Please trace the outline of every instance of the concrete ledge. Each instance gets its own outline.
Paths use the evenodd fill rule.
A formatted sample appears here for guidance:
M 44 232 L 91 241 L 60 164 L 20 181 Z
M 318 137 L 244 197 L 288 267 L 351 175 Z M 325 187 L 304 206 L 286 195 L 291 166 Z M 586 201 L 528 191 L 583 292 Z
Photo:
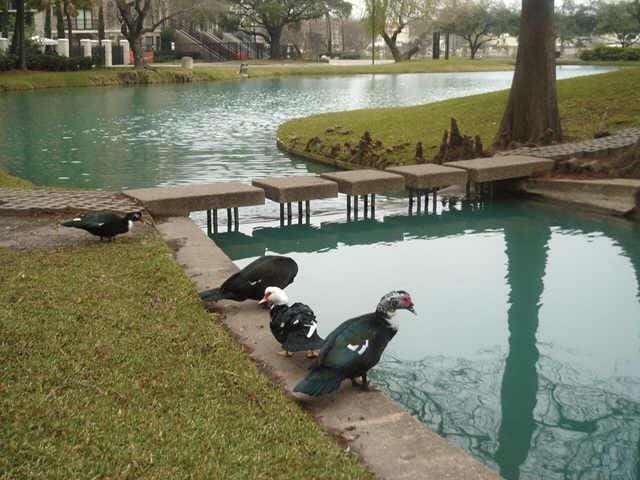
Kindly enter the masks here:
M 640 179 L 599 179 L 587 180 L 565 179 L 529 179 L 522 187 L 527 192 L 543 196 L 555 200 L 584 205 L 618 215 L 626 215 L 640 208 Z
M 338 187 L 336 183 L 321 178 L 316 176 L 289 176 L 285 177 L 278 177 L 253 180 L 252 185 L 263 189 L 267 198 L 279 203 L 285 203 L 312 200 L 326 198 L 337 197 L 338 191 Z
M 405 179 L 406 188 L 414 190 L 424 190 L 445 187 L 452 185 L 465 185 L 467 181 L 468 175 L 466 170 L 434 164 L 421 164 L 417 165 L 397 166 L 386 168 L 386 171 L 402 175 Z
M 152 215 L 165 217 L 176 216 L 187 216 L 190 212 L 222 208 L 232 208 L 244 206 L 261 205 L 265 202 L 265 192 L 258 188 L 238 182 L 219 182 L 207 184 L 197 184 L 173 187 L 162 187 L 128 190 L 123 193 L 142 203 Z
M 360 195 L 395 192 L 403 190 L 405 186 L 404 176 L 393 173 L 370 169 L 364 169 L 360 170 L 356 170 L 324 173 L 320 176 L 338 183 L 338 192 L 349 195 Z
M 322 426 L 343 439 L 378 477 L 384 479 L 450 478 L 455 479 L 495 480 L 500 477 L 459 448 L 440 437 L 380 392 L 365 393 L 351 387 L 348 382 L 336 393 L 317 399 L 298 397 L 316 417 Z M 248 301 L 243 303 L 219 302 L 224 312 L 222 317 L 229 330 L 249 350 L 252 359 L 289 392 L 298 380 L 304 377 L 309 360 L 300 354 L 288 359 L 275 354 L 280 348 L 268 329 L 269 313 L 258 307 L 257 302 Z M 199 291 L 216 286 L 238 269 L 229 259 L 189 218 L 169 218 L 157 227 L 166 242 L 174 248 L 177 261 L 194 281 Z
M 515 178 L 526 177 L 550 171 L 554 165 L 554 160 L 548 159 L 518 155 L 505 155 L 485 158 L 479 158 L 445 163 L 444 165 L 450 167 L 460 168 L 468 171 L 469 180 L 475 183 L 480 183 Z

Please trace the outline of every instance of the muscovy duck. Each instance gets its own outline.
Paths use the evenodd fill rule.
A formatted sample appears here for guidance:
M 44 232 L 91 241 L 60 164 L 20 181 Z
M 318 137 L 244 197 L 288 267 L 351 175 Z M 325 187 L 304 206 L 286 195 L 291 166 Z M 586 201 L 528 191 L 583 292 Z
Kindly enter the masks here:
M 349 378 L 354 386 L 358 386 L 365 390 L 369 388 L 367 377 L 367 371 L 377 364 L 386 346 L 396 333 L 399 325 L 398 321 L 394 316 L 398 309 L 406 309 L 416 314 L 412 299 L 406 291 L 392 291 L 382 297 L 374 312 L 347 320 L 337 327 L 325 340 L 318 357 L 310 366 L 310 373 L 294 387 L 294 392 L 301 392 L 311 396 L 317 396 L 335 391 L 343 380 Z M 357 383 L 355 377 L 361 377 L 363 382 Z
M 317 333 L 318 326 L 315 315 L 310 307 L 301 303 L 295 303 L 290 306 L 288 296 L 281 288 L 271 286 L 266 288 L 264 296 L 259 303 L 270 305 L 270 329 L 276 339 L 282 346 L 283 350 L 280 354 L 291 357 L 292 353 L 306 350 L 308 359 L 317 357 L 316 349 L 320 349 L 324 340 Z
M 291 258 L 283 256 L 269 255 L 257 259 L 230 277 L 218 288 L 200 292 L 200 298 L 205 301 L 217 301 L 223 299 L 228 299 L 238 301 L 243 301 L 248 299 L 259 300 L 263 298 L 266 286 L 275 286 L 283 288 L 292 283 L 298 271 L 297 263 Z
M 132 227 L 133 222 L 142 221 L 142 213 L 138 211 L 127 213 L 124 217 L 112 212 L 101 211 L 86 214 L 66 222 L 60 224 L 66 227 L 72 227 L 82 229 L 96 236 L 99 236 L 101 242 L 106 237 L 110 242 L 117 235 L 129 232 Z

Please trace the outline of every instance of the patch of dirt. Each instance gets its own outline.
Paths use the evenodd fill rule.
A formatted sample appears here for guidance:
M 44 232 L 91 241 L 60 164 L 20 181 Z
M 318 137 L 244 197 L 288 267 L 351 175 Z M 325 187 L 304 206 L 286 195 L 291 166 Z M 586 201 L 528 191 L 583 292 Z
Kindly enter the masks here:
M 73 216 L 58 214 L 32 214 L 34 215 L 8 216 L 0 216 L 0 247 L 11 248 L 21 250 L 31 250 L 41 248 L 53 248 L 71 246 L 89 245 L 100 241 L 98 237 L 94 236 L 83 230 L 61 226 L 60 222 L 68 220 Z M 149 219 L 145 218 L 143 222 L 136 222 L 132 231 L 126 235 L 136 235 L 148 232 L 154 228 Z M 114 240 L 117 242 L 120 235 Z
M 635 145 L 621 153 L 584 157 L 573 157 L 556 163 L 555 170 L 549 175 L 554 178 L 589 179 L 624 178 L 640 178 L 640 140 Z

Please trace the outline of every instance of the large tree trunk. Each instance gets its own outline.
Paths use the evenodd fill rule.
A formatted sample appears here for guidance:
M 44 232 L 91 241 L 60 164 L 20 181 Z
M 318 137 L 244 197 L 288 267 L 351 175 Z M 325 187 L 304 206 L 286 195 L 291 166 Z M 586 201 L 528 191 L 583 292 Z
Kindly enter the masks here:
M 401 53 L 396 44 L 395 38 L 390 37 L 384 30 L 381 34 L 382 37 L 390 51 L 396 63 L 402 61 L 402 57 Z
M 332 56 L 332 32 L 331 17 L 328 11 L 325 15 L 326 24 L 327 46 L 327 51 L 329 56 Z
M 56 17 L 57 25 L 56 23 L 57 34 L 56 38 L 60 39 L 64 38 L 64 25 L 62 9 L 61 5 L 59 0 L 56 0 L 55 5 Z
M 282 59 L 281 50 L 281 44 L 280 44 L 282 32 L 282 27 L 278 28 L 270 29 L 268 31 L 270 38 L 270 59 Z
M 73 48 L 72 47 L 72 25 L 70 9 L 71 8 L 69 2 L 65 0 L 64 3 L 63 7 L 67 22 L 67 33 L 68 37 L 69 49 Z
M 52 38 L 51 17 L 51 7 L 50 5 L 46 5 L 45 10 L 45 21 L 44 32 L 45 38 Z
M 145 57 L 145 53 L 142 40 L 142 34 L 137 36 L 128 38 L 134 57 L 134 68 L 139 69 L 144 69 L 146 62 Z
M 448 32 L 445 32 L 445 59 L 448 60 L 449 60 L 450 54 L 450 32 L 446 31 Z
M 472 60 L 475 59 L 475 58 L 477 51 L 479 48 L 473 41 L 469 40 L 468 39 L 468 43 L 470 51 L 470 57 Z
M 507 106 L 494 143 L 497 147 L 508 147 L 512 142 L 527 143 L 549 143 L 562 140 L 562 134 L 557 102 L 555 67 L 555 43 L 553 19 L 554 15 L 554 0 L 523 0 L 520 26 L 519 45 L 516 62 L 516 67 Z
M 0 35 L 8 39 L 9 31 L 9 11 L 8 13 L 9 6 L 7 0 L 0 0 L 2 3 L 0 9 Z
M 16 3 L 16 28 L 18 36 L 17 41 L 17 52 L 19 60 L 19 64 L 18 65 L 21 70 L 27 70 L 26 60 L 25 43 L 25 0 L 18 0 Z

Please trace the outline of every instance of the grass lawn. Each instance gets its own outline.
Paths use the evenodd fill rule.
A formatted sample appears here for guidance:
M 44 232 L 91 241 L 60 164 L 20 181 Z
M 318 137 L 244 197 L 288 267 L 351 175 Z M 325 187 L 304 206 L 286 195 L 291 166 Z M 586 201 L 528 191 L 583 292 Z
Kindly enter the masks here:
M 0 478 L 280 478 L 371 478 L 370 474 L 262 374 L 214 316 L 203 309 L 191 281 L 187 279 L 157 234 L 119 239 L 116 243 L 27 252 L 0 249 L 0 424 Z
M 0 478 L 227 478 L 231 479 L 270 478 L 373 478 L 353 456 L 349 455 L 289 398 L 260 372 L 214 314 L 206 313 L 191 282 L 184 274 L 157 233 L 119 238 L 116 242 L 22 252 L 0 247 Z M 27 187 L 31 184 L 9 175 L 0 168 L 0 187 Z
M 0 91 L 25 90 L 44 88 L 168 83 L 175 83 L 229 80 L 240 80 L 239 62 L 221 64 L 217 66 L 197 66 L 191 71 L 168 66 L 159 66 L 156 71 L 135 71 L 131 68 L 100 68 L 89 71 L 71 72 L 22 72 L 18 71 L 0 72 Z M 334 66 L 320 63 L 293 62 L 289 64 L 257 62 L 248 61 L 250 78 L 266 78 L 297 75 L 337 75 L 383 73 L 409 73 L 463 71 L 488 71 L 513 69 L 513 62 L 505 60 L 484 60 L 452 59 L 448 61 L 423 60 L 381 65 Z
M 372 109 L 324 114 L 289 121 L 279 127 L 278 136 L 285 145 L 298 151 L 303 151 L 309 139 L 317 136 L 323 141 L 317 153 L 327 153 L 332 145 L 348 142 L 355 146 L 365 130 L 369 131 L 374 141 L 379 139 L 385 147 L 398 146 L 394 151 L 389 151 L 382 160 L 385 164 L 414 163 L 416 141 L 422 141 L 426 158 L 432 158 L 437 152 L 444 130 L 448 130 L 451 117 L 455 118 L 462 133 L 471 136 L 479 134 L 486 148 L 491 146 L 506 105 L 508 90 L 449 100 L 441 102 L 411 107 Z M 558 81 L 559 108 L 566 141 L 591 138 L 594 133 L 601 130 L 617 131 L 623 128 L 640 124 L 640 68 L 635 67 L 602 74 Z M 347 161 L 352 157 L 343 152 L 339 159 Z

